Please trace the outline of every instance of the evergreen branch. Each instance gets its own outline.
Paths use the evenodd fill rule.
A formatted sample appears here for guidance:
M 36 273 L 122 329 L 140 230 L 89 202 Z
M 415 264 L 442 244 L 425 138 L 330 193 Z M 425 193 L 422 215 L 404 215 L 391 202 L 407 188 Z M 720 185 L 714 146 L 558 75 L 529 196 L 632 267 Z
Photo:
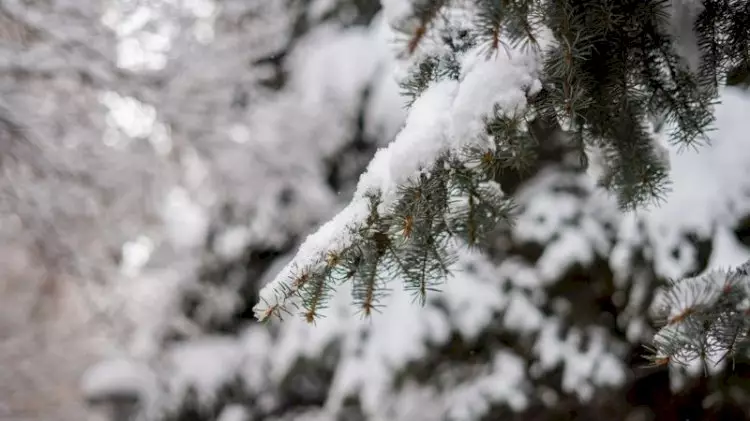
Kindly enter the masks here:
M 694 26 L 698 46 L 702 54 L 701 64 L 699 70 L 699 79 L 703 87 L 715 91 L 718 87 L 720 83 L 720 76 L 722 69 L 727 69 L 727 61 L 723 51 L 725 47 L 719 35 L 725 33 L 726 29 L 724 23 L 720 20 L 722 15 L 729 12 L 726 7 L 726 2 L 710 1 L 703 1 L 703 10 L 696 19 Z
M 500 31 L 506 17 L 506 11 L 503 3 L 508 3 L 498 0 L 478 0 L 479 12 L 476 16 L 473 36 L 477 43 L 485 46 L 487 54 L 491 54 L 496 52 L 502 43 Z
M 389 241 L 387 246 L 389 251 L 388 257 L 393 260 L 395 269 L 397 274 L 403 274 L 407 272 L 407 266 L 400 255 L 398 250 L 394 247 L 392 242 Z M 393 275 L 393 273 L 390 274 Z
M 305 320 L 311 323 L 320 315 L 320 311 L 325 309 L 327 300 L 326 299 L 333 291 L 331 286 L 332 284 L 328 282 L 325 275 L 321 276 L 317 274 L 314 274 L 309 282 L 305 283 L 300 292 L 303 297 L 303 306 L 306 310 L 304 314 Z
M 383 297 L 385 291 L 378 282 L 379 278 L 378 267 L 377 261 L 364 261 L 358 272 L 358 276 L 354 278 L 352 293 L 356 307 L 361 311 L 362 315 L 366 317 L 370 316 L 374 310 L 377 310 L 379 299 Z
M 424 0 L 414 7 L 412 21 L 418 22 L 405 47 L 411 55 L 426 36 L 437 30 L 444 44 L 414 56 L 409 76 L 400 84 L 411 111 L 405 127 L 389 148 L 379 151 L 360 181 L 352 203 L 300 247 L 300 257 L 262 291 L 256 314 L 263 320 L 288 305 L 303 305 L 312 320 L 338 282 L 353 281 L 354 302 L 368 316 L 385 293 L 387 279 L 401 279 L 420 302 L 450 273 L 452 239 L 460 239 L 469 247 L 484 243 L 498 222 L 512 222 L 512 201 L 503 194 L 497 181 L 533 168 L 541 149 L 540 141 L 526 129 L 535 116 L 566 127 L 571 140 L 582 152 L 590 145 L 605 153 L 605 171 L 601 183 L 616 194 L 621 208 L 630 209 L 664 196 L 669 190 L 668 166 L 656 149 L 651 121 L 662 118 L 675 127 L 672 136 L 680 145 L 694 145 L 713 121 L 712 108 L 718 84 L 735 65 L 750 66 L 750 2 L 733 0 L 704 0 L 706 5 L 694 26 L 704 61 L 695 75 L 676 53 L 674 42 L 665 30 L 669 17 L 668 0 L 476 0 L 472 1 Z M 710 311 L 696 304 L 684 317 L 667 324 L 658 342 L 661 362 L 683 358 L 676 349 L 667 353 L 669 344 L 677 344 L 702 358 L 721 346 L 735 348 L 744 346 L 737 333 L 745 334 L 747 329 L 736 321 L 722 327 L 722 321 L 740 317 L 736 310 L 714 313 L 715 319 L 699 316 Z M 480 67 L 482 78 L 493 76 L 486 63 L 507 65 L 514 70 L 489 83 L 494 109 L 486 101 L 475 115 L 464 108 L 475 98 L 487 98 L 470 73 Z M 512 47 L 535 45 L 546 28 L 554 39 L 527 55 Z M 485 63 L 476 62 L 483 47 L 495 52 L 501 44 L 509 51 L 508 57 L 486 56 Z M 542 62 L 541 72 L 513 55 Z M 684 343 L 683 327 L 696 334 L 688 337 L 696 342 Z M 729 308 L 736 303 L 725 297 L 717 306 Z M 472 121 L 467 123 L 453 117 L 455 110 Z M 286 280 L 295 264 L 303 269 Z M 447 13 L 452 6 L 466 9 L 456 14 Z M 530 86 L 529 80 L 543 83 L 541 90 Z
M 437 80 L 438 76 L 438 72 L 439 60 L 434 57 L 428 57 L 417 65 L 411 72 L 410 77 L 400 82 L 401 94 L 407 98 L 406 106 L 410 107 L 414 102 L 431 83 Z
M 425 247 L 420 247 L 416 249 L 417 251 L 417 256 L 419 263 L 416 270 L 410 270 L 405 274 L 407 283 L 414 292 L 414 300 L 418 299 L 421 305 L 425 304 L 427 288 L 427 283 L 430 275 L 428 266 L 429 262 L 429 250 Z
M 488 244 L 492 230 L 502 222 L 511 222 L 515 207 L 513 201 L 502 193 L 499 185 L 494 181 L 497 176 L 499 169 L 493 164 L 499 161 L 492 152 L 482 152 L 475 150 L 467 150 L 462 157 L 471 165 L 466 165 L 460 161 L 455 161 L 452 165 L 454 173 L 452 177 L 450 210 L 447 214 L 447 224 L 450 228 L 452 235 L 459 237 L 470 247 L 479 245 L 483 246 Z
M 455 156 L 437 159 L 430 170 L 422 172 L 417 179 L 399 187 L 399 198 L 393 206 L 382 211 L 382 197 L 376 193 L 368 196 L 367 215 L 357 229 L 352 229 L 352 243 L 339 251 L 332 249 L 326 250 L 325 259 L 293 274 L 290 285 L 280 288 L 281 303 L 273 305 L 274 310 L 290 299 L 299 299 L 305 309 L 304 318 L 310 322 L 315 320 L 338 279 L 353 280 L 352 295 L 356 306 L 364 316 L 370 316 L 385 295 L 386 289 L 385 280 L 402 278 L 406 290 L 412 292 L 416 301 L 425 304 L 427 292 L 438 291 L 438 284 L 449 275 L 454 258 L 451 252 L 451 239 L 461 234 L 450 230 L 449 221 L 455 221 L 459 215 L 450 205 L 456 186 L 471 194 L 476 202 L 478 210 L 474 218 L 478 236 L 485 236 L 501 222 L 509 222 L 511 202 L 503 195 L 497 184 L 489 179 L 490 173 L 479 177 L 469 174 L 477 170 L 466 167 L 469 163 Z M 259 317 L 264 318 L 277 314 L 267 310 Z M 510 125 L 518 130 L 520 126 Z
M 687 70 L 686 65 L 681 62 L 668 39 L 654 30 L 649 32 L 649 40 L 652 44 L 651 49 L 660 55 L 658 62 L 663 63 L 669 78 L 669 89 L 663 85 L 654 93 L 661 96 L 664 106 L 658 111 L 664 111 L 668 121 L 675 122 L 678 126 L 672 133 L 672 137 L 681 144 L 687 146 L 693 146 L 696 139 L 705 138 L 705 130 L 713 121 L 712 105 L 710 97 L 714 92 L 703 92 L 700 87 L 697 78 Z
M 537 49 L 539 45 L 538 34 L 542 15 L 537 1 L 533 0 L 476 0 L 478 12 L 474 21 L 473 37 L 477 44 L 481 45 L 487 56 L 494 54 L 498 51 L 500 46 L 505 47 L 507 52 L 509 46 L 523 50 L 530 48 Z
M 715 271 L 703 276 L 672 282 L 662 299 L 660 311 L 664 326 L 654 336 L 654 353 L 651 358 L 678 364 L 686 364 L 697 360 L 703 364 L 717 364 L 727 358 L 747 352 L 750 325 L 750 261 L 735 269 Z
M 434 82 L 447 78 L 455 80 L 460 76 L 460 66 L 453 55 L 445 55 L 440 57 L 432 56 L 427 56 L 415 66 L 411 70 L 409 76 L 403 80 L 399 82 L 402 96 L 406 97 L 406 108 L 410 107 L 419 96 Z
M 449 0 L 424 0 L 414 5 L 413 15 L 417 20 L 418 22 L 407 44 L 407 52 L 410 56 L 415 52 L 420 43 L 426 35 L 432 22 L 436 19 L 442 9 L 447 6 Z
M 502 169 L 510 169 L 522 173 L 531 169 L 537 160 L 538 144 L 537 140 L 521 127 L 527 125 L 525 115 L 515 116 L 505 116 L 499 108 L 495 107 L 492 118 L 485 119 L 486 131 L 492 138 L 495 145 L 494 159 Z

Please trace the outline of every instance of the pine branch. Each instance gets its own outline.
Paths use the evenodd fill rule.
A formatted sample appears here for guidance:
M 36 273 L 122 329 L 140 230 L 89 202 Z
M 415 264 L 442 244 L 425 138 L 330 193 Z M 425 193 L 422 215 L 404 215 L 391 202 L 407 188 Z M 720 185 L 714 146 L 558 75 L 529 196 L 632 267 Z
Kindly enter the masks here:
M 477 43 L 482 45 L 488 55 L 495 54 L 501 46 L 525 49 L 530 48 L 539 48 L 537 29 L 542 16 L 537 1 L 531 0 L 477 0 L 478 13 L 474 22 L 473 36 Z
M 682 365 L 697 361 L 705 365 L 710 364 L 715 365 L 726 359 L 745 354 L 748 350 L 750 326 L 750 260 L 743 265 L 733 270 L 723 270 L 715 271 L 703 276 L 673 282 L 663 296 L 660 311 L 664 326 L 655 334 L 652 359 L 662 364 L 670 363 Z
M 460 151 L 449 152 L 435 160 L 429 170 L 424 170 L 399 187 L 393 205 L 386 205 L 382 195 L 373 193 L 366 196 L 366 208 L 354 210 L 347 229 L 351 236 L 339 248 L 329 247 L 301 270 L 292 272 L 291 282 L 274 285 L 273 297 L 255 308 L 259 319 L 263 319 L 279 314 L 280 309 L 298 305 L 304 308 L 303 316 L 310 322 L 314 321 L 333 290 L 333 285 L 351 280 L 354 304 L 365 317 L 371 315 L 387 292 L 387 280 L 402 279 L 406 290 L 412 293 L 416 301 L 424 304 L 428 292 L 437 291 L 440 282 L 449 276 L 454 257 L 451 251 L 453 239 L 466 237 L 469 230 L 465 227 L 476 227 L 470 245 L 478 243 L 501 222 L 510 223 L 513 205 L 493 180 L 495 176 L 492 166 L 475 165 L 476 161 L 466 160 Z M 509 121 L 505 126 L 504 133 L 510 138 L 520 139 L 523 125 Z M 461 200 L 475 203 L 471 212 L 465 212 L 453 204 Z
M 707 90 L 714 92 L 726 75 L 736 66 L 750 63 L 750 2 L 743 0 L 703 0 L 703 9 L 696 19 L 695 26 L 695 31 L 702 56 L 702 61 L 700 69 L 701 85 Z
M 427 36 L 445 44 L 422 49 L 412 57 L 410 75 L 400 84 L 411 111 L 406 126 L 389 148 L 379 151 L 361 181 L 351 205 L 304 243 L 291 266 L 261 292 L 262 300 L 255 311 L 262 320 L 290 306 L 302 306 L 306 320 L 313 321 L 337 284 L 352 281 L 354 302 L 365 316 L 370 315 L 387 292 L 388 280 L 399 279 L 419 303 L 450 274 L 452 245 L 481 246 L 499 223 L 512 223 L 513 204 L 498 184 L 509 173 L 519 174 L 533 169 L 540 153 L 540 141 L 528 131 L 529 122 L 538 118 L 557 123 L 568 131 L 572 143 L 583 153 L 589 146 L 604 152 L 606 168 L 601 184 L 616 194 L 622 209 L 630 209 L 664 197 L 669 192 L 668 165 L 657 151 L 652 121 L 658 117 L 673 127 L 672 140 L 683 146 L 694 146 L 704 137 L 713 121 L 712 105 L 716 98 L 716 86 L 732 67 L 750 63 L 750 1 L 709 0 L 694 25 L 705 61 L 695 74 L 678 55 L 666 28 L 670 17 L 668 0 L 468 0 L 464 1 L 424 0 L 414 6 L 412 20 L 418 23 L 405 48 L 411 55 Z M 491 97 L 494 104 L 483 103 L 476 112 L 467 112 L 466 103 Z M 711 340 L 705 339 L 699 354 L 716 345 L 713 330 Z M 477 67 L 487 88 L 469 77 Z M 469 116 L 467 122 L 452 118 L 459 104 L 461 116 Z M 509 54 L 494 54 L 502 45 Z M 482 66 L 501 63 L 505 68 Z M 477 61 L 483 51 L 486 62 Z M 670 326 L 663 334 L 675 334 Z
M 337 283 L 350 280 L 353 284 L 352 294 L 355 305 L 364 316 L 370 316 L 387 292 L 387 280 L 402 278 L 406 289 L 413 294 L 416 301 L 424 305 L 427 292 L 438 290 L 439 283 L 450 274 L 450 267 L 454 260 L 449 242 L 466 231 L 450 229 L 459 225 L 481 227 L 481 233 L 485 234 L 510 217 L 511 204 L 498 188 L 487 185 L 490 174 L 477 175 L 471 171 L 484 171 L 481 167 L 473 170 L 465 167 L 454 157 L 455 168 L 445 164 L 447 160 L 439 159 L 430 170 L 400 189 L 400 200 L 382 213 L 382 198 L 377 195 L 369 196 L 368 215 L 353 231 L 352 243 L 341 250 L 328 250 L 325 258 L 294 273 L 289 287 L 283 286 L 276 291 L 277 302 L 282 308 L 291 301 L 301 303 L 304 318 L 312 323 L 320 314 Z M 466 214 L 450 206 L 449 202 L 463 194 L 477 201 L 478 212 Z M 277 314 L 278 307 L 274 304 L 261 311 L 258 318 L 264 319 Z
M 407 44 L 407 52 L 409 56 L 413 54 L 428 32 L 432 23 L 439 15 L 442 9 L 447 6 L 450 0 L 422 0 L 415 3 L 413 7 L 413 16 L 416 20 L 417 24 L 412 33 Z
M 440 57 L 428 56 L 417 64 L 411 71 L 409 77 L 399 83 L 402 96 L 407 98 L 406 106 L 411 107 L 416 99 L 433 83 L 445 79 L 450 79 L 457 80 L 460 74 L 460 68 L 454 56 L 450 55 L 445 55 Z

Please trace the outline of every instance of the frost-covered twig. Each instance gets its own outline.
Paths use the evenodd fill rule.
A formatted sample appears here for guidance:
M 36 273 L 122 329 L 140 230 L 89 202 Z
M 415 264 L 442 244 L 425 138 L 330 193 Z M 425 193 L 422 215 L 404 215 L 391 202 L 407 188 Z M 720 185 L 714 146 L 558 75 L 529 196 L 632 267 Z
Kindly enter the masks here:
M 750 321 L 750 261 L 733 270 L 716 270 L 705 275 L 681 280 L 672 284 L 662 296 L 660 312 L 664 319 L 664 326 L 655 334 L 654 343 L 655 353 L 652 357 L 657 364 L 687 364 L 697 360 L 704 364 L 717 364 L 729 357 L 733 358 L 747 350 Z

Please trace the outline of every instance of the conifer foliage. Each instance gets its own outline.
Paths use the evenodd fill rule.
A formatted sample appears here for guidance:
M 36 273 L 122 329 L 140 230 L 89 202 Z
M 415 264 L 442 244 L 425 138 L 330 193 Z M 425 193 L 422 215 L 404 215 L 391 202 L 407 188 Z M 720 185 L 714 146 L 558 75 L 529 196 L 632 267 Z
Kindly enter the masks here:
M 603 162 L 601 184 L 615 194 L 621 207 L 628 210 L 664 197 L 669 192 L 669 165 L 654 134 L 663 124 L 671 128 L 671 141 L 690 148 L 705 142 L 713 120 L 713 105 L 728 71 L 750 64 L 750 1 L 704 0 L 692 23 L 699 65 L 696 69 L 678 48 L 682 34 L 673 25 L 674 10 L 683 3 L 661 0 L 414 0 L 385 3 L 390 9 L 390 24 L 401 41 L 399 57 L 407 70 L 401 84 L 410 113 L 404 128 L 388 147 L 378 153 L 361 179 L 351 204 L 303 244 L 294 260 L 261 293 L 261 301 L 254 309 L 259 320 L 298 308 L 310 323 L 322 313 L 332 290 L 343 283 L 351 283 L 354 302 L 364 315 L 370 315 L 388 289 L 388 280 L 401 279 L 419 302 L 449 274 L 454 247 L 482 245 L 500 223 L 512 223 L 514 206 L 503 175 L 530 170 L 547 138 L 532 128 L 540 122 L 562 134 L 586 167 L 589 155 L 598 154 Z
M 663 326 L 656 334 L 654 340 L 655 353 L 652 357 L 657 364 L 673 364 L 682 365 L 698 362 L 706 372 L 714 369 L 720 362 L 732 360 L 739 355 L 747 355 L 748 345 L 748 334 L 750 320 L 747 316 L 750 308 L 748 297 L 750 290 L 750 261 L 735 269 L 726 271 L 720 270 L 711 272 L 706 275 L 682 280 L 673 284 L 662 296 L 660 308 Z

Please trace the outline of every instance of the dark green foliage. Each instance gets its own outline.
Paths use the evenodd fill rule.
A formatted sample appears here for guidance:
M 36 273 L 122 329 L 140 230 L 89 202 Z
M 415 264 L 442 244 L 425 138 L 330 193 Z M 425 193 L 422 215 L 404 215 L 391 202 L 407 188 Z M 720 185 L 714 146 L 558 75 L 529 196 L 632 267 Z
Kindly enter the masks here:
M 478 44 L 485 46 L 489 54 L 494 54 L 500 46 L 525 47 L 537 47 L 537 29 L 542 17 L 541 11 L 534 0 L 520 0 L 516 1 L 498 0 L 478 0 L 479 12 L 474 23 L 473 34 Z
M 603 184 L 616 193 L 623 208 L 632 208 L 663 197 L 668 191 L 667 165 L 656 155 L 647 121 L 655 116 L 672 125 L 671 138 L 681 146 L 692 147 L 706 141 L 705 135 L 713 120 L 712 107 L 717 94 L 717 88 L 729 71 L 750 62 L 750 7 L 747 1 L 705 1 L 703 10 L 694 23 L 702 56 L 700 71 L 692 72 L 683 58 L 678 55 L 669 32 L 670 0 L 553 0 L 543 1 L 521 0 L 475 0 L 479 10 L 471 32 L 474 43 L 485 46 L 492 55 L 501 47 L 514 46 L 538 47 L 540 24 L 551 29 L 556 42 L 544 52 L 544 98 L 536 100 L 538 111 L 557 117 L 581 148 L 594 147 L 604 150 L 610 164 Z M 430 57 L 418 66 L 413 76 L 403 84 L 411 102 L 431 81 L 442 78 L 437 71 L 440 60 Z M 422 16 L 436 16 L 434 9 L 445 2 L 427 2 Z M 422 38 L 411 38 L 410 49 Z M 518 160 L 529 156 L 523 153 Z
M 460 72 L 460 68 L 454 57 L 450 55 L 440 57 L 429 57 L 422 61 L 407 79 L 400 84 L 402 94 L 407 100 L 407 106 L 411 106 L 418 97 L 435 81 L 447 78 L 454 79 L 458 79 Z
M 666 32 L 669 17 L 667 1 L 567 1 L 547 1 L 545 16 L 559 43 L 545 52 L 545 75 L 550 93 L 547 100 L 549 108 L 569 123 L 568 128 L 586 144 L 603 149 L 610 167 L 603 184 L 616 192 L 622 206 L 630 208 L 663 196 L 667 186 L 666 164 L 656 155 L 647 125 L 648 117 L 654 115 L 664 116 L 677 127 L 671 137 L 682 144 L 690 145 L 702 136 L 712 119 L 711 98 L 698 88 L 696 80 L 676 53 L 672 41 Z
M 418 181 L 402 189 L 402 198 L 394 207 L 392 211 L 394 241 L 400 242 L 400 256 L 394 255 L 398 270 L 397 274 L 403 278 L 407 290 L 413 292 L 415 298 L 423 304 L 426 292 L 437 288 L 435 281 L 444 278 L 448 273 L 448 267 L 452 260 L 446 244 L 449 237 L 449 227 L 445 218 L 449 202 L 452 198 L 446 182 L 450 176 L 449 170 L 443 167 L 443 162 L 439 161 L 430 175 L 421 175 Z
M 703 54 L 700 72 L 702 85 L 715 89 L 721 83 L 728 72 L 738 66 L 750 66 L 750 6 L 750 2 L 743 0 L 703 0 L 704 9 L 696 19 L 695 27 L 699 45 Z
M 527 123 L 525 117 L 521 116 L 506 117 L 496 105 L 492 116 L 485 119 L 486 132 L 493 140 L 496 149 L 490 162 L 498 166 L 500 170 L 511 169 L 520 172 L 526 171 L 534 165 L 537 159 L 538 151 L 538 140 L 529 134 L 524 128 Z

